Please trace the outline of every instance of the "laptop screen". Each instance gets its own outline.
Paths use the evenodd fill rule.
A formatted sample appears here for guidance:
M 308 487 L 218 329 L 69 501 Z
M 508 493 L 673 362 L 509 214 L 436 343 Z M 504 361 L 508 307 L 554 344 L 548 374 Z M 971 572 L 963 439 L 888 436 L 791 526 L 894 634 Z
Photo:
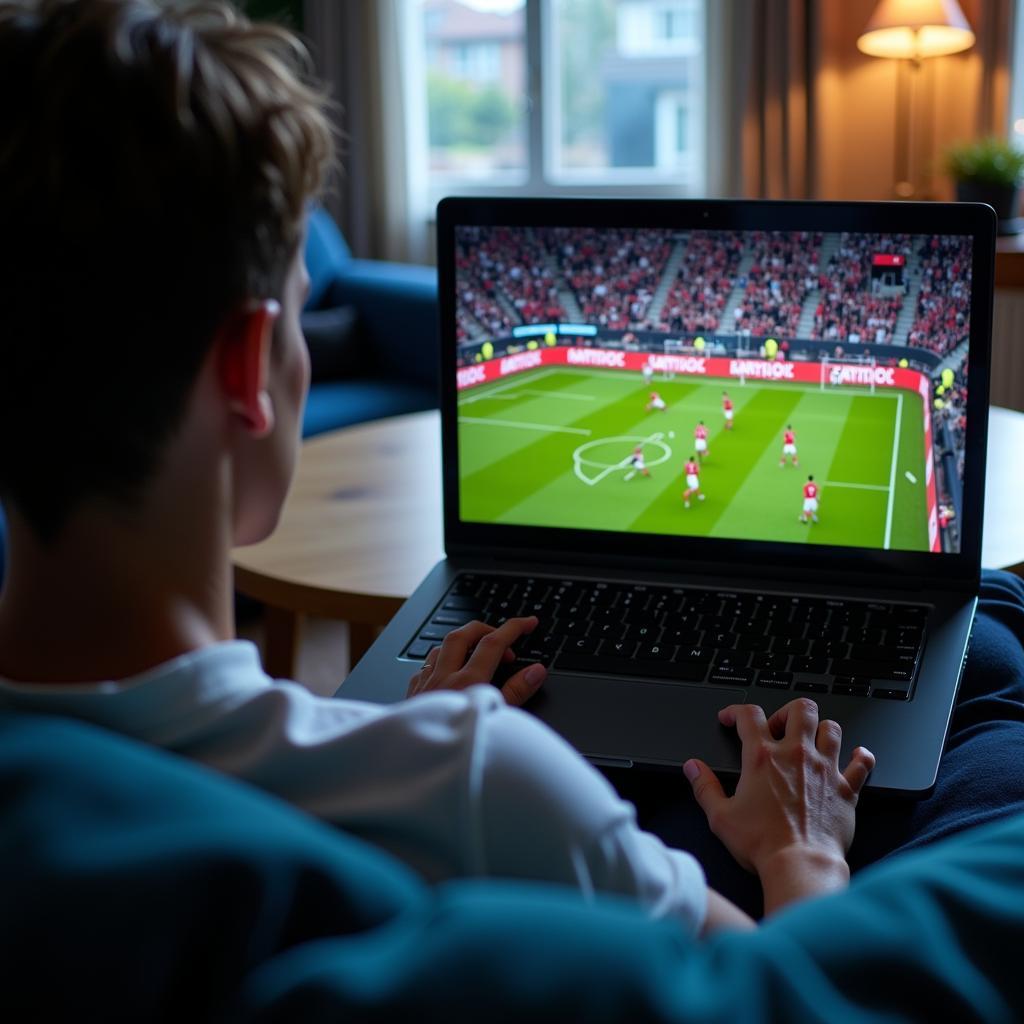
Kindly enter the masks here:
M 973 241 L 971 235 L 844 232 L 455 224 L 454 267 L 459 517 L 464 522 L 929 552 L 959 552 L 963 500 Z

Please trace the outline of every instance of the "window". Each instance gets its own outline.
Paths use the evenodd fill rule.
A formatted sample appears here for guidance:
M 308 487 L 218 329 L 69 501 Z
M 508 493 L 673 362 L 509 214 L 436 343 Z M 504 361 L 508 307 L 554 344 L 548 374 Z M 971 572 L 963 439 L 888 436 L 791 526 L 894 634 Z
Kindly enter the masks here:
M 700 194 L 705 181 L 706 11 L 703 0 L 406 0 L 413 37 L 419 36 L 424 54 L 426 131 L 409 127 L 410 138 L 425 138 L 428 154 L 411 152 L 410 161 L 428 168 L 430 199 L 455 191 L 527 192 L 531 194 L 590 193 Z

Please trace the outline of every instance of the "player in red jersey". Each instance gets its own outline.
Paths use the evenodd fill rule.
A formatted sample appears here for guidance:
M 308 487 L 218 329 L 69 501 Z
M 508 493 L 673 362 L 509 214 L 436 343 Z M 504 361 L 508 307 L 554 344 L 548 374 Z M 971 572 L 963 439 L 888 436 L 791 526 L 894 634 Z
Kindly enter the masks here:
M 700 501 L 705 500 L 705 496 L 701 490 L 699 480 L 699 474 L 700 470 L 695 453 L 685 465 L 684 470 L 687 487 L 683 494 L 684 506 L 690 508 L 689 496 L 695 492 Z
M 787 425 L 786 429 L 784 433 L 782 455 L 780 461 L 780 467 L 784 466 L 786 461 L 786 456 L 791 456 L 792 463 L 793 467 L 798 465 L 797 450 L 794 433 L 791 425 Z
M 722 405 L 725 422 L 725 430 L 732 430 L 733 426 L 733 413 L 734 415 L 733 403 L 727 392 L 723 391 Z
M 647 477 L 650 477 L 650 472 L 645 465 L 643 453 L 643 444 L 638 444 L 635 448 L 632 455 L 629 460 L 630 470 L 623 479 L 628 480 L 632 479 L 638 471 Z
M 809 517 L 814 523 L 818 522 L 817 512 L 819 503 L 818 498 L 819 490 L 818 486 L 814 481 L 813 475 L 808 475 L 808 481 L 803 488 L 803 510 L 800 518 L 800 522 L 806 525 Z
M 650 398 L 646 406 L 646 411 L 656 410 L 665 411 L 667 407 L 665 402 L 658 392 L 652 391 L 650 394 Z
M 702 419 L 694 429 L 695 445 L 695 452 L 698 460 L 702 461 L 704 457 L 710 454 L 708 447 L 708 431 Z

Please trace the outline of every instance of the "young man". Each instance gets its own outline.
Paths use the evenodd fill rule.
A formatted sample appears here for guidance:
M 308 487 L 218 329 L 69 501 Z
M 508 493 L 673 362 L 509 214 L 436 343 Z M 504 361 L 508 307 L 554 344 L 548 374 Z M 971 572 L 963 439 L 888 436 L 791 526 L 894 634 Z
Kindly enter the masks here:
M 686 463 L 684 467 L 684 472 L 686 483 L 686 488 L 683 493 L 684 507 L 690 508 L 690 495 L 696 493 L 699 501 L 704 501 L 705 497 L 700 487 L 699 476 L 700 468 L 695 452 Z
M 787 425 L 784 433 L 782 453 L 780 460 L 780 467 L 784 467 L 787 456 L 791 458 L 792 466 L 798 466 L 797 453 L 797 449 L 795 441 L 795 434 L 791 425 Z
M 722 404 L 726 430 L 733 430 L 734 408 L 733 403 L 727 392 L 723 390 Z
M 817 514 L 819 504 L 818 494 L 819 490 L 818 486 L 814 481 L 813 475 L 809 475 L 807 482 L 803 487 L 803 505 L 800 520 L 802 524 L 806 525 L 809 517 L 815 523 L 819 522 Z
M 645 407 L 647 412 L 654 410 L 661 411 L 665 411 L 667 407 L 665 402 L 658 392 L 652 391 L 649 396 L 649 400 Z
M 710 454 L 708 448 L 708 431 L 702 419 L 694 429 L 694 442 L 695 454 L 698 460 L 702 462 L 705 457 Z
M 642 444 L 637 444 L 629 460 L 630 470 L 626 475 L 624 479 L 628 481 L 634 477 L 638 471 L 645 477 L 650 477 L 650 470 L 645 466 Z
M 0 606 L 0 706 L 84 718 L 236 776 L 393 852 L 430 880 L 485 875 L 539 879 L 635 897 L 653 917 L 674 917 L 689 933 L 752 921 L 707 887 L 697 861 L 636 827 L 634 812 L 598 773 L 546 727 L 518 709 L 544 682 L 545 668 L 532 665 L 497 689 L 485 684 L 537 619 L 516 617 L 497 629 L 475 622 L 456 630 L 431 652 L 409 686 L 413 699 L 393 708 L 317 698 L 294 683 L 272 681 L 262 672 L 255 647 L 234 638 L 230 549 L 265 538 L 275 527 L 295 466 L 310 364 L 298 320 L 309 283 L 302 259 L 305 210 L 322 181 L 333 148 L 321 94 L 302 80 L 300 45 L 283 29 L 253 26 L 223 2 L 176 9 L 143 0 L 0 0 L 0 91 L 20 100 L 0 106 L 0 308 L 0 496 L 9 515 L 10 559 Z M 863 749 L 841 767 L 839 726 L 819 719 L 814 702 L 796 699 L 768 720 L 756 705 L 729 706 L 718 717 L 740 733 L 750 765 L 730 798 L 706 764 L 688 760 L 685 773 L 726 847 L 763 880 L 765 910 L 846 884 L 857 797 L 874 761 Z

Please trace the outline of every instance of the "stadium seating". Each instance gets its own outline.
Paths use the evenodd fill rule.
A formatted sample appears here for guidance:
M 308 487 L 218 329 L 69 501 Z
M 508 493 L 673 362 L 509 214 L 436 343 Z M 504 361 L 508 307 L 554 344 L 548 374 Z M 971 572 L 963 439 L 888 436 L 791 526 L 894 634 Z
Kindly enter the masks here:
M 305 257 L 311 280 L 311 291 L 301 321 L 310 347 L 313 380 L 306 408 L 303 431 L 305 437 L 364 421 L 438 406 L 439 356 L 436 270 L 427 267 L 353 258 L 335 223 L 323 209 L 314 209 L 310 215 Z

